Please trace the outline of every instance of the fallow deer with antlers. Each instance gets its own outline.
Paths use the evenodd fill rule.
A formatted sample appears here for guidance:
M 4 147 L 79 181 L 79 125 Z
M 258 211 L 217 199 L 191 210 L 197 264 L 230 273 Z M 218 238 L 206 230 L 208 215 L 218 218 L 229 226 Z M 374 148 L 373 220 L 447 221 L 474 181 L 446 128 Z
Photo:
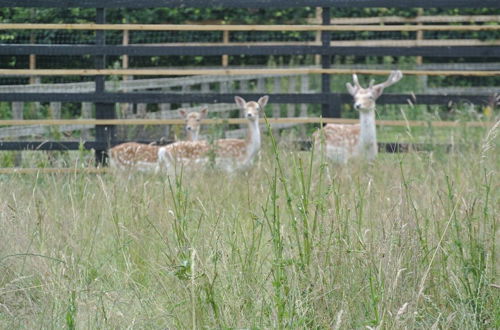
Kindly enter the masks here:
M 360 123 L 352 125 L 340 124 L 328 124 L 313 134 L 314 141 L 316 150 L 323 150 L 321 145 L 324 140 L 324 151 L 327 158 L 335 162 L 345 164 L 351 157 L 361 157 L 370 161 L 374 160 L 378 152 L 377 144 L 375 114 L 376 101 L 382 94 L 384 89 L 396 83 L 402 79 L 403 75 L 401 71 L 392 71 L 388 78 L 385 82 L 375 85 L 372 79 L 368 88 L 363 88 L 360 84 L 357 75 L 353 73 L 353 78 L 354 86 L 346 82 L 347 91 L 354 97 L 354 108 L 359 111 L 359 115 Z
M 268 96 L 261 97 L 257 102 L 253 101 L 246 102 L 243 98 L 236 96 L 235 99 L 236 104 L 243 110 L 248 123 L 248 131 L 246 139 L 222 139 L 216 140 L 211 143 L 207 141 L 180 141 L 160 148 L 158 155 L 160 164 L 169 172 L 173 171 L 179 165 L 191 168 L 197 166 L 206 166 L 212 162 L 216 168 L 229 172 L 250 168 L 261 146 L 261 139 L 259 123 L 259 114 L 268 102 Z
M 158 165 L 158 153 L 160 146 L 152 144 L 144 144 L 133 142 L 128 142 L 115 146 L 109 150 L 110 162 L 110 166 L 112 167 L 124 169 L 125 168 L 134 168 L 141 171 L 156 170 Z M 201 111 L 197 112 L 196 111 L 188 112 L 184 109 L 179 109 L 180 116 L 185 119 L 185 123 L 186 137 L 188 141 L 198 141 L 201 122 L 207 116 L 208 108 L 203 108 Z

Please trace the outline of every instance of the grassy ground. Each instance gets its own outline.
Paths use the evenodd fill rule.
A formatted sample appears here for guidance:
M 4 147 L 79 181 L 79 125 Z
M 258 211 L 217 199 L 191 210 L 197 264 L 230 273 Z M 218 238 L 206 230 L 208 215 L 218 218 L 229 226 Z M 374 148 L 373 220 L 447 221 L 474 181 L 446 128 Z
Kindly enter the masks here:
M 323 163 L 318 155 L 312 163 L 310 152 L 294 152 L 282 144 L 274 148 L 267 137 L 261 161 L 248 173 L 231 176 L 212 171 L 197 173 L 186 172 L 175 178 L 152 174 L 58 175 L 0 175 L 0 328 L 291 328 L 476 329 L 500 327 L 500 291 L 491 284 L 498 284 L 499 209 L 500 201 L 498 171 L 499 157 L 497 129 L 474 139 L 461 138 L 465 144 L 449 153 L 432 152 L 399 154 L 381 154 L 373 164 L 353 162 L 344 167 Z

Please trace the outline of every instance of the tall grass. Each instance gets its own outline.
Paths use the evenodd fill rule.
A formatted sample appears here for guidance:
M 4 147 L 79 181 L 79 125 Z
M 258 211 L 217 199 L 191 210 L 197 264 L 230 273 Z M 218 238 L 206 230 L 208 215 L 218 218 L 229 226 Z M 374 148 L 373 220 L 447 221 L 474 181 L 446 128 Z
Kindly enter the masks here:
M 382 154 L 371 164 L 352 162 L 343 167 L 326 163 L 317 149 L 313 153 L 292 151 L 268 137 L 259 163 L 249 172 L 228 176 L 213 169 L 194 172 L 185 169 L 176 177 L 136 173 L 118 173 L 102 175 L 12 175 L 0 177 L 0 328 L 334 328 L 338 329 L 365 328 L 465 328 L 499 328 L 500 292 L 491 284 L 498 284 L 499 153 L 496 132 L 492 131 L 450 153 L 435 151 L 394 155 Z

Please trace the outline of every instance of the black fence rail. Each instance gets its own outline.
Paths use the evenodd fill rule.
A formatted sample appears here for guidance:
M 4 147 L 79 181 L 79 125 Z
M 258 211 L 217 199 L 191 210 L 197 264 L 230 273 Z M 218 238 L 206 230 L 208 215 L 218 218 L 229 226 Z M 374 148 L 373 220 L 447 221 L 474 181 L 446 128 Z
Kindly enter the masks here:
M 275 55 L 321 55 L 321 69 L 329 69 L 332 65 L 332 57 L 339 55 L 366 56 L 431 56 L 435 58 L 500 58 L 500 46 L 432 46 L 384 47 L 336 46 L 331 41 L 331 30 L 321 30 L 321 45 L 243 46 L 239 45 L 229 46 L 225 45 L 211 46 L 106 45 L 106 30 L 95 30 L 95 45 L 60 45 L 8 44 L 0 45 L 0 55 L 49 55 L 56 56 L 79 55 L 92 55 L 95 60 L 95 69 L 100 70 L 107 68 L 106 56 L 117 55 L 141 56 L 176 55 Z M 24 1 L 0 0 L 0 7 L 29 7 L 62 8 L 73 7 L 96 8 L 96 24 L 106 24 L 106 8 L 137 8 L 170 7 L 188 8 L 195 7 L 244 8 L 263 8 L 322 7 L 322 26 L 331 25 L 331 8 L 354 7 L 387 7 L 410 8 L 416 5 L 414 1 L 398 0 L 286 0 L 250 0 L 246 1 L 224 0 L 117 0 L 113 1 L 79 0 L 28 0 Z M 96 119 L 116 119 L 114 103 L 128 103 L 195 102 L 205 103 L 232 102 L 236 93 L 223 93 L 219 94 L 190 92 L 181 94 L 177 93 L 125 93 L 107 92 L 104 85 L 106 74 L 95 74 L 95 92 L 76 93 L 0 93 L 0 101 L 16 102 L 95 102 Z M 13 141 L 0 143 L 0 150 L 20 150 L 25 149 L 48 150 L 74 150 L 82 147 L 95 149 L 97 162 L 105 161 L 107 147 L 122 141 L 116 141 L 113 125 L 97 125 L 95 141 L 82 143 L 75 141 L 64 142 L 50 141 L 41 143 Z M 285 94 L 269 94 L 273 103 L 306 103 L 322 105 L 322 116 L 326 118 L 335 118 L 340 116 L 341 103 L 351 103 L 351 97 L 346 93 L 331 93 L 331 74 L 321 73 L 321 92 L 314 94 L 289 93 Z M 407 104 L 409 99 L 413 104 L 446 104 L 465 101 L 478 104 L 489 102 L 487 97 L 471 93 L 458 95 L 402 94 L 385 94 L 377 101 L 381 104 Z M 428 1 L 418 1 L 419 8 L 468 8 L 473 7 L 500 8 L 500 1 L 494 0 L 438 0 Z M 250 100 L 261 96 L 254 93 L 237 93 Z M 387 149 L 395 151 L 404 149 L 394 145 Z
M 327 7 L 350 8 L 354 7 L 371 8 L 383 7 L 406 8 L 416 8 L 415 1 L 409 0 L 275 0 L 271 1 L 267 0 L 143 0 L 139 1 L 133 0 L 115 0 L 111 1 L 91 0 L 26 0 L 21 2 L 17 0 L 1 0 L 0 5 L 6 7 L 34 7 L 57 8 L 79 7 L 82 8 L 143 8 L 166 7 L 189 8 L 272 8 L 311 7 Z M 483 0 L 472 3 L 468 0 L 421 0 L 417 3 L 419 8 L 476 8 L 480 7 L 489 8 L 500 8 L 500 4 L 495 0 Z

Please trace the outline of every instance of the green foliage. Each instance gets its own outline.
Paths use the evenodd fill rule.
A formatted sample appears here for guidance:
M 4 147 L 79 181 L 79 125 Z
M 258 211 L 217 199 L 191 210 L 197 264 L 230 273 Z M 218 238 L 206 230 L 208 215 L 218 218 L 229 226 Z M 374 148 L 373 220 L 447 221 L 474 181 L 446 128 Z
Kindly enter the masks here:
M 76 292 L 72 290 L 70 297 L 66 314 L 66 325 L 67 329 L 72 330 L 76 329 L 76 316 L 77 312 L 76 301 Z
M 7 102 L 0 102 L 0 118 L 3 119 L 11 119 L 12 117 L 11 104 Z
M 4 151 L 0 153 L 0 167 L 13 167 L 15 166 L 16 152 L 10 151 Z

